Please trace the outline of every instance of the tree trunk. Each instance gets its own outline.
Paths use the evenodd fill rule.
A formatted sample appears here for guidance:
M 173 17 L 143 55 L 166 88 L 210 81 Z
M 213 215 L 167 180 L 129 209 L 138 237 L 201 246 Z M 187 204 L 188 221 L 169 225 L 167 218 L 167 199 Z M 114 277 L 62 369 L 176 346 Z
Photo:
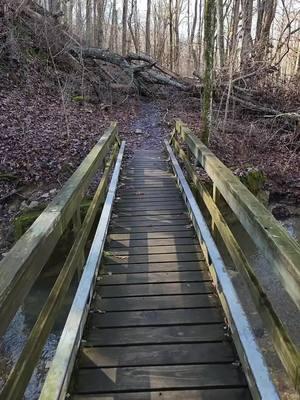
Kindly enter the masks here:
M 204 21 L 204 85 L 202 103 L 202 139 L 205 144 L 208 144 L 211 132 L 212 112 L 213 77 L 214 51 L 215 19 L 215 13 L 216 9 L 215 4 L 215 0 L 205 0 Z
M 173 13 L 172 0 L 169 0 L 169 63 L 170 69 L 172 72 L 173 68 Z
M 123 0 L 123 4 L 122 23 L 122 55 L 124 55 L 125 57 L 127 50 L 127 26 L 128 8 L 128 0 Z
M 195 52 L 196 60 L 196 62 L 195 67 L 196 69 L 200 74 L 201 70 L 201 64 L 202 58 L 201 60 L 202 54 L 202 0 L 199 0 L 199 15 L 198 32 L 197 37 L 198 35 L 198 57 Z
M 151 14 L 151 0 L 147 0 L 147 6 L 146 19 L 146 23 L 145 42 L 145 50 L 146 54 L 150 55 L 151 47 L 151 34 L 150 30 Z
M 105 7 L 104 0 L 98 0 L 97 3 L 97 22 L 98 20 L 97 28 L 96 33 L 97 31 L 97 43 L 100 48 L 102 48 L 104 45 L 104 23 Z
M 258 26 L 259 31 L 257 36 L 258 40 L 256 43 L 256 58 L 255 56 L 256 61 L 262 62 L 266 59 L 268 51 L 271 26 L 275 16 L 276 6 L 276 0 L 267 0 L 269 1 L 264 1 L 260 11 L 260 15 L 259 17 L 261 20 L 259 28 Z
M 197 70 L 197 57 L 196 52 L 195 52 L 193 43 L 194 41 L 196 26 L 197 22 L 198 4 L 198 0 L 195 0 L 194 16 L 193 21 L 190 38 L 190 44 L 191 52 L 193 56 L 194 65 L 194 69 Z
M 92 39 L 91 29 L 92 25 L 91 24 L 92 14 L 91 9 L 92 7 L 91 0 L 86 0 L 86 40 L 89 46 L 93 45 L 92 44 L 92 42 L 91 37 Z
M 188 37 L 187 36 L 188 45 L 188 62 L 187 69 L 189 75 L 191 71 L 191 58 L 192 56 L 191 51 L 190 34 L 191 33 L 190 26 L 190 0 L 187 0 L 187 14 L 188 32 L 187 31 Z
M 255 39 L 256 43 L 258 43 L 260 39 L 261 36 L 262 24 L 263 19 L 264 7 L 265 0 L 257 0 L 257 17 L 256 30 L 256 34 Z
M 135 51 L 137 54 L 139 51 L 139 43 L 137 31 L 137 27 L 136 26 L 137 22 L 135 20 L 134 24 L 134 28 L 133 26 L 133 22 L 132 22 L 134 15 L 136 11 L 136 0 L 132 0 L 131 5 L 131 9 L 128 20 L 128 25 L 129 29 L 132 39 L 134 45 Z
M 225 62 L 225 58 L 224 33 L 224 19 L 223 4 L 223 0 L 218 0 L 217 7 L 218 5 L 218 35 L 219 59 L 220 67 L 224 67 Z
M 178 74 L 179 72 L 179 66 L 180 48 L 179 29 L 179 23 L 180 11 L 179 0 L 176 0 L 175 11 L 174 27 L 175 39 L 174 59 L 175 66 L 175 70 Z
M 229 49 L 228 54 L 229 64 L 235 64 L 235 54 L 236 56 L 235 46 L 238 39 L 238 28 L 239 20 L 240 4 L 240 0 L 235 0 L 234 3 L 233 8 L 233 12 L 231 20 L 231 31 Z
M 116 51 L 115 44 L 116 29 L 115 22 L 116 4 L 116 0 L 113 0 L 113 2 L 111 8 L 111 21 L 110 32 L 109 43 L 109 47 L 112 51 Z
M 74 4 L 74 0 L 70 0 L 69 4 L 68 13 L 68 24 L 70 28 L 72 28 L 73 22 L 73 16 Z
M 58 0 L 49 0 L 49 12 L 52 14 L 57 14 L 60 10 L 60 1 Z
M 251 60 L 252 46 L 252 41 L 251 30 L 252 24 L 253 4 L 253 0 L 242 0 L 243 20 L 243 36 L 242 40 L 241 59 L 241 69 L 244 71 L 249 69 Z

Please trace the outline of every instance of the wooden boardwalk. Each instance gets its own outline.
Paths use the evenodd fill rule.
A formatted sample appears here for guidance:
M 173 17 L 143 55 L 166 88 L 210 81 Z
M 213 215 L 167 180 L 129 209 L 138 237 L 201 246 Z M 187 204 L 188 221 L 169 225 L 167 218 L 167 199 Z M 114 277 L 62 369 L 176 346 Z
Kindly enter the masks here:
M 89 314 L 69 391 L 73 400 L 151 400 L 155 399 L 176 400 L 219 400 L 223 399 L 238 400 L 247 400 L 251 398 L 246 380 L 224 321 L 224 315 L 214 288 L 185 205 L 173 174 L 168 171 L 168 163 L 162 154 L 141 150 L 128 164 L 122 176 L 107 239 L 105 254 Z

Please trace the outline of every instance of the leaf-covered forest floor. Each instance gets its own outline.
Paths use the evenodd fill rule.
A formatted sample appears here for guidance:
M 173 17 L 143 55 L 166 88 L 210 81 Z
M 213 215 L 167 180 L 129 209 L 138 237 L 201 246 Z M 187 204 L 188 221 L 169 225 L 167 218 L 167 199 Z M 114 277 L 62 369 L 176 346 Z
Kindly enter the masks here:
M 78 89 L 82 87 L 81 77 L 68 70 L 58 69 L 52 65 L 43 53 L 37 52 L 24 40 L 20 48 L 22 56 L 16 65 L 12 65 L 11 61 L 0 56 L 0 233 L 0 256 L 7 251 L 14 241 L 13 220 L 22 210 L 39 205 L 46 205 L 55 195 L 86 155 L 112 120 L 118 121 L 120 134 L 127 142 L 128 155 L 139 147 L 150 148 L 163 146 L 163 139 L 171 132 L 176 118 L 180 118 L 199 135 L 201 131 L 200 112 L 200 98 L 193 97 L 189 94 L 166 86 L 151 91 L 160 94 L 150 98 L 118 92 L 104 91 L 100 100 L 90 95 L 90 88 L 84 88 L 88 93 L 86 102 Z M 225 131 L 222 125 L 224 114 L 224 106 L 214 103 L 214 127 L 210 146 L 219 158 L 239 176 L 253 167 L 263 172 L 266 178 L 264 187 L 270 194 L 270 200 L 281 200 L 294 206 L 300 203 L 300 171 L 299 132 L 292 130 L 278 119 L 263 119 L 237 108 L 234 113 L 230 110 Z
M 201 131 L 200 114 L 200 99 L 194 98 L 173 89 L 166 89 L 164 98 L 148 99 L 138 96 L 119 95 L 111 102 L 108 97 L 101 103 L 84 102 L 81 98 L 68 96 L 58 84 L 50 70 L 43 74 L 35 68 L 30 68 L 25 79 L 14 81 L 10 76 L 1 80 L 0 99 L 0 213 L 4 236 L 0 238 L 2 245 L 2 252 L 6 252 L 13 240 L 13 230 L 10 223 L 21 210 L 37 202 L 45 205 L 55 195 L 86 155 L 112 120 L 118 121 L 120 134 L 126 141 L 129 153 L 140 147 L 163 147 L 163 139 L 170 133 L 176 118 L 183 119 L 199 136 Z M 296 206 L 300 201 L 300 156 L 295 139 L 296 135 L 281 128 L 275 120 L 273 128 L 263 120 L 239 111 L 230 116 L 224 133 L 222 123 L 223 112 L 215 105 L 215 121 L 211 147 L 218 157 L 238 175 L 254 167 L 262 171 L 266 177 L 265 187 L 270 193 L 270 199 L 281 199 Z

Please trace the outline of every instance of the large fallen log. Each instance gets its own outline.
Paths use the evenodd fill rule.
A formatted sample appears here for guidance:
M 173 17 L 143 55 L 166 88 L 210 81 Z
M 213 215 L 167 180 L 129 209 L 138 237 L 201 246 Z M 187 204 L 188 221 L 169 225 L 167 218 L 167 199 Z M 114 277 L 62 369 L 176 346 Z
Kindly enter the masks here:
M 142 53 L 138 54 L 130 53 L 125 57 L 106 49 L 85 46 L 85 43 L 68 31 L 63 25 L 59 23 L 58 19 L 42 7 L 31 0 L 26 0 L 18 10 L 18 15 L 25 17 L 25 23 L 31 28 L 32 32 L 40 35 L 38 41 L 43 48 L 49 52 L 53 60 L 67 64 L 73 70 L 77 72 L 85 72 L 84 75 L 99 96 L 99 87 L 104 86 L 109 87 L 113 90 L 125 91 L 129 93 L 136 92 L 148 96 L 157 92 L 153 85 L 165 85 L 170 86 L 196 97 L 200 97 L 203 87 L 201 76 L 194 74 L 195 78 L 185 79 L 161 65 L 149 55 Z M 294 123 L 300 122 L 300 115 L 298 111 L 292 112 L 277 110 L 271 106 L 259 103 L 250 82 L 253 77 L 257 78 L 258 71 L 252 71 L 248 75 L 235 76 L 232 82 L 232 91 L 230 100 L 239 104 L 242 109 L 250 110 L 266 117 L 284 118 Z M 226 79 L 217 79 L 214 91 L 214 98 L 217 103 L 229 86 Z M 109 69 L 105 68 L 105 64 L 110 64 L 119 68 L 124 73 L 117 76 L 109 73 Z M 274 68 L 263 69 L 264 74 L 274 73 Z M 247 80 L 246 88 L 244 87 Z

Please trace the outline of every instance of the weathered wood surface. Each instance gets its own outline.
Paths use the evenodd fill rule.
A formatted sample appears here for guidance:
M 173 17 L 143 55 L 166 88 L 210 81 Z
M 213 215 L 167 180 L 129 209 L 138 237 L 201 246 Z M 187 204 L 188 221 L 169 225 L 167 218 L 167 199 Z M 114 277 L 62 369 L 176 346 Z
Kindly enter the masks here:
M 102 298 L 97 294 L 93 305 L 93 310 L 97 311 L 103 308 L 107 311 L 137 311 L 163 309 L 177 309 L 202 308 L 217 307 L 217 301 L 215 295 L 199 294 L 189 295 L 181 296 L 183 295 L 163 296 L 152 296 L 144 297 L 142 303 L 140 298 L 136 297 L 118 298 Z
M 165 390 L 169 388 L 175 389 L 216 388 L 246 386 L 246 381 L 240 370 L 235 365 L 229 364 L 197 364 L 195 365 L 172 365 L 137 367 L 80 369 L 78 374 L 76 387 L 78 393 L 86 393 L 109 392 L 114 393 L 124 391 L 140 391 L 152 389 L 159 390 Z
M 224 317 L 201 251 L 175 181 L 168 172 L 166 163 L 161 156 L 150 152 L 143 152 L 134 159 L 128 167 L 124 171 L 110 226 L 102 268 L 96 284 L 93 300 L 77 362 L 77 366 L 70 389 L 72 398 L 79 400 L 98 399 L 143 399 L 154 398 L 167 399 L 194 400 L 230 398 L 234 400 L 251 398 L 244 375 L 236 360 L 235 350 L 225 328 Z M 147 179 L 142 177 L 146 169 Z M 139 178 L 134 182 L 135 174 Z M 131 189 L 133 181 L 135 188 Z
M 149 364 L 150 359 L 152 366 L 164 364 L 167 365 L 175 365 L 178 359 L 182 360 L 182 364 L 198 364 L 200 359 L 202 364 L 209 363 L 231 363 L 235 361 L 235 356 L 232 347 L 229 343 L 221 342 L 220 343 L 166 344 L 139 346 L 133 345 L 130 349 L 130 353 L 126 347 L 102 347 L 84 348 L 79 359 L 79 368 L 85 368 L 135 366 L 141 366 Z
M 176 130 L 188 146 L 189 149 L 210 177 L 228 204 L 257 246 L 263 253 L 270 263 L 279 273 L 283 286 L 299 309 L 300 307 L 300 246 L 275 219 L 272 215 L 259 201 L 240 181 L 198 138 L 194 136 L 190 130 L 179 121 L 176 122 Z
M 255 304 L 265 324 L 271 335 L 274 347 L 285 368 L 295 385 L 300 390 L 299 370 L 300 366 L 300 350 L 290 336 L 284 324 L 280 319 L 276 312 L 263 287 L 257 278 L 255 272 L 230 229 L 226 221 L 218 208 L 216 201 L 203 185 L 194 170 L 187 155 L 183 150 L 174 135 L 172 140 L 172 144 L 178 156 L 182 161 L 190 181 L 193 185 L 194 191 L 198 197 L 202 199 L 212 218 L 213 228 L 217 228 L 232 259 L 236 267 L 243 275 L 246 281 Z M 215 196 L 220 193 L 216 187 L 215 182 L 213 182 L 214 192 Z
M 59 193 L 16 244 L 12 248 L 7 255 L 0 263 L 0 334 L 4 333 L 8 325 L 31 288 L 48 259 L 61 236 L 76 210 L 94 174 L 106 155 L 110 146 L 115 141 L 117 130 L 115 123 L 104 134 Z
M 130 393 L 130 400 L 180 400 L 184 399 L 193 400 L 222 400 L 226 399 L 235 400 L 250 400 L 250 395 L 247 388 L 239 388 L 237 389 L 233 388 L 231 389 L 215 389 L 195 390 L 157 391 L 151 391 L 135 393 Z M 128 400 L 128 393 L 119 393 L 111 395 L 101 394 L 89 395 L 88 400 Z M 85 395 L 75 395 L 72 400 L 87 400 L 87 396 Z
M 115 159 L 118 152 L 118 145 L 116 144 L 112 153 L 111 157 L 100 181 L 99 185 L 91 202 L 81 227 L 79 226 L 74 242 L 63 266 L 55 283 L 31 331 L 23 350 L 10 375 L 1 393 L 1 398 L 6 400 L 11 399 L 17 399 L 22 396 L 27 386 L 38 361 L 43 348 L 56 320 L 58 314 L 68 292 L 71 282 L 74 277 L 76 270 L 81 270 L 84 263 L 84 259 L 81 254 L 85 246 L 101 203 L 105 198 L 109 176 L 114 165 Z

